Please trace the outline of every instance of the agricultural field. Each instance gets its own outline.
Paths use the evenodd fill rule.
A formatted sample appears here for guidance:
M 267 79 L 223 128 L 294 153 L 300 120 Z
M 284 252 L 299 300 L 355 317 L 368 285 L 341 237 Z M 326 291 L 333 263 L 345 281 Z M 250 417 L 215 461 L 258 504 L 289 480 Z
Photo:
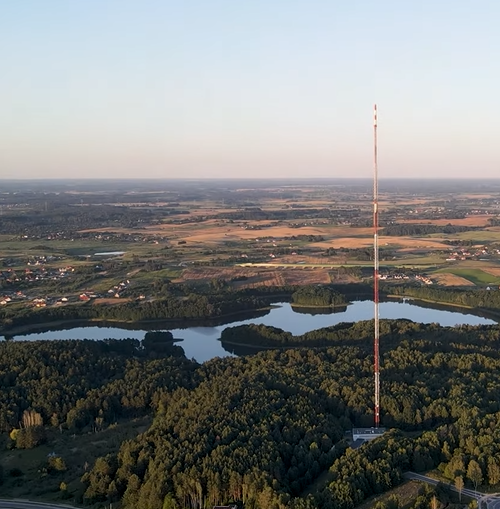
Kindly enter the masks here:
M 235 288 L 356 282 L 370 279 L 369 269 L 373 262 L 373 245 L 371 181 L 339 179 L 317 181 L 175 181 L 86 183 L 82 182 L 6 183 L 0 199 L 0 210 L 3 220 L 0 235 L 0 260 L 3 266 L 2 289 L 27 293 L 31 296 L 76 297 L 82 292 L 93 292 L 99 299 L 109 299 L 112 289 L 123 283 L 121 298 L 151 297 L 168 283 L 205 284 L 218 279 Z M 434 278 L 432 283 L 445 286 L 496 285 L 499 280 L 500 258 L 500 186 L 498 182 L 488 183 L 488 189 L 470 182 L 449 182 L 381 181 L 380 186 L 380 267 L 392 271 L 412 269 Z M 343 267 L 360 270 L 338 270 Z
M 478 285 L 500 285 L 500 275 L 496 275 L 492 274 L 486 270 L 467 268 L 459 269 L 461 268 L 455 268 L 451 269 L 441 269 L 434 274 L 444 273 L 443 274 L 458 276 L 462 280 L 469 281 L 469 284 Z

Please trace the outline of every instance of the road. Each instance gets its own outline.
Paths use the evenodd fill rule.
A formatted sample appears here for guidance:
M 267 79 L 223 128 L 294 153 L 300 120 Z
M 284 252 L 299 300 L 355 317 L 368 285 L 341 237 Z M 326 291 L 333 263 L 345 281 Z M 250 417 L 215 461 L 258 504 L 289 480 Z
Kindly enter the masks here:
M 34 502 L 26 500 L 16 499 L 0 499 L 0 509 L 75 509 L 74 506 L 59 504 L 48 503 L 38 502 Z
M 500 494 L 487 494 L 464 488 L 461 495 L 465 495 L 478 501 L 479 508 L 485 507 L 487 509 L 500 509 Z M 423 482 L 436 486 L 439 482 L 438 480 L 419 474 L 412 472 L 408 472 L 404 474 L 405 478 Z M 449 483 L 442 483 L 451 491 L 458 493 L 459 492 L 453 484 Z

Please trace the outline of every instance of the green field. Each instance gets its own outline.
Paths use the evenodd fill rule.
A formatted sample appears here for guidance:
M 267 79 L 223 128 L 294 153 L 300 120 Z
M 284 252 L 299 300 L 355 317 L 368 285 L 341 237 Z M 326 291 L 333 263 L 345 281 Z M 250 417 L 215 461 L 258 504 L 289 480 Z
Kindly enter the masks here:
M 488 243 L 494 241 L 500 242 L 500 232 L 496 231 L 484 230 L 480 230 L 476 231 L 469 231 L 457 233 L 447 237 L 450 238 L 464 240 L 471 240 L 479 244 Z M 443 238 L 443 234 L 434 234 L 429 237 Z

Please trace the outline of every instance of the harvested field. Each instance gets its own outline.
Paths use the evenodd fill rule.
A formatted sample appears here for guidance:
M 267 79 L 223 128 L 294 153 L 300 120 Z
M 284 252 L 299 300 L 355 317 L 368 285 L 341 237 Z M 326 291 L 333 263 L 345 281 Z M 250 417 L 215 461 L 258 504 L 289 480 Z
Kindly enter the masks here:
M 316 269 L 285 269 L 281 271 L 282 276 L 285 280 L 285 284 L 290 285 L 298 285 L 321 284 L 329 284 L 331 280 L 328 270 L 320 268 Z
M 431 279 L 441 286 L 475 286 L 474 283 L 469 280 L 457 275 L 449 273 L 436 273 L 431 275 Z
M 211 267 L 209 268 L 191 268 L 187 269 L 183 272 L 181 280 L 186 281 L 190 281 L 209 282 L 214 279 L 222 279 L 229 281 L 235 278 L 243 278 L 240 280 L 232 282 L 232 286 L 239 289 L 246 288 L 252 288 L 260 286 L 308 285 L 309 284 L 327 284 L 331 282 L 330 269 L 322 268 L 308 268 L 298 267 L 294 268 L 254 267 L 236 267 L 232 268 L 220 267 Z M 335 282 L 354 282 L 356 280 L 350 276 L 341 275 L 335 278 Z
M 235 268 L 221 267 L 204 267 L 202 268 L 191 268 L 184 270 L 181 277 L 178 281 L 188 281 L 209 282 L 214 279 L 222 279 L 226 281 L 230 281 L 234 279 L 245 277 L 246 279 L 239 281 L 233 281 L 235 287 L 240 288 L 260 286 L 279 286 L 285 284 L 281 272 L 273 269 L 234 267 Z
M 183 241 L 201 243 L 246 240 L 254 241 L 266 237 L 272 237 L 277 239 L 301 235 L 331 235 L 331 229 L 326 229 L 319 227 L 312 227 L 294 228 L 286 226 L 280 226 L 264 228 L 258 230 L 248 229 L 246 230 L 240 227 L 229 227 L 225 224 L 223 229 L 218 227 L 217 229 L 207 228 L 202 231 L 186 231 L 183 236 L 180 231 L 176 232 Z
M 426 238 L 404 237 L 385 236 L 379 238 L 379 244 L 381 249 L 388 246 L 408 251 L 416 249 L 449 249 L 449 245 L 445 244 L 439 240 Z M 359 248 L 368 247 L 373 245 L 373 236 L 364 238 L 352 237 L 347 237 L 335 238 L 328 241 L 314 243 L 314 247 L 324 247 L 325 249 L 330 247 L 337 248 Z
M 500 277 L 500 267 L 498 268 L 487 268 L 481 267 L 481 269 L 485 272 L 494 276 Z

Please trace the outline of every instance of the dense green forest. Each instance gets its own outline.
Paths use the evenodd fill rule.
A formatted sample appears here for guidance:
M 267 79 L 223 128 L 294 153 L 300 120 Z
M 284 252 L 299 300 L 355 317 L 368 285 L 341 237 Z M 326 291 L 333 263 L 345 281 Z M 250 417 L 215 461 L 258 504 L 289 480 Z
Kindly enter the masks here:
M 395 224 L 389 225 L 381 229 L 380 235 L 391 236 L 415 236 L 435 234 L 453 234 L 468 231 L 473 231 L 481 228 L 477 227 L 455 225 L 449 224 L 445 226 L 430 224 L 403 223 L 405 224 Z
M 367 354 L 371 349 L 373 337 L 373 320 L 354 322 L 344 322 L 328 327 L 307 332 L 301 335 L 295 336 L 291 333 L 282 329 L 271 326 L 252 324 L 228 327 L 221 332 L 221 343 L 248 345 L 256 347 L 276 348 L 287 347 L 311 347 L 344 346 L 354 345 L 367 348 Z M 436 324 L 424 324 L 405 319 L 396 320 L 380 320 L 380 336 L 383 348 L 391 348 L 400 344 L 403 337 L 409 341 L 424 338 L 446 344 L 453 341 L 466 341 L 468 336 L 472 334 L 476 342 L 487 342 L 495 341 L 500 332 L 499 327 L 495 325 L 474 326 L 464 325 L 457 327 L 443 327 Z
M 158 224 L 163 216 L 168 216 L 172 211 L 167 209 L 155 210 L 151 208 L 147 209 L 136 209 L 125 206 L 117 206 L 96 204 L 84 206 L 76 206 L 55 201 L 42 201 L 38 204 L 34 204 L 33 209 L 22 213 L 14 212 L 4 215 L 2 219 L 2 232 L 8 234 L 15 234 L 19 235 L 28 234 L 32 236 L 43 235 L 55 231 L 72 232 L 89 228 L 95 228 L 96 223 L 101 227 L 108 226 L 130 228 L 142 227 L 153 224 Z M 174 211 L 178 213 L 186 213 Z
M 440 465 L 444 468 L 461 440 L 450 440 L 450 434 L 465 433 L 466 416 L 483 416 L 489 424 L 500 411 L 500 364 L 498 327 L 441 328 L 436 325 L 423 326 L 407 321 L 408 337 L 402 334 L 397 344 L 383 352 L 382 388 L 383 425 L 404 430 L 429 430 L 415 439 L 392 433 L 365 448 L 344 452 L 343 431 L 354 425 L 371 425 L 372 365 L 367 352 L 372 343 L 316 350 L 267 351 L 250 357 L 217 359 L 204 364 L 199 371 L 202 382 L 193 390 L 181 389 L 165 394 L 153 426 L 135 440 L 124 444 L 116 457 L 103 458 L 83 479 L 87 489 L 85 497 L 92 501 L 124 499 L 126 506 L 160 508 L 165 500 L 177 500 L 181 507 L 208 507 L 217 500 L 243 501 L 246 508 L 289 507 L 351 508 L 371 494 L 382 492 L 401 481 L 403 472 L 410 469 L 421 471 Z M 315 479 L 327 463 L 332 462 L 332 480 L 310 501 L 300 499 L 301 490 Z
M 143 341 L 50 341 L 26 342 L 8 341 L 0 343 L 1 427 L 10 434 L 10 447 L 33 447 L 47 439 L 46 430 L 61 427 L 77 434 L 92 430 L 98 433 L 117 420 L 155 412 L 154 424 L 137 438 L 123 442 L 118 452 L 98 459 L 82 478 L 82 488 L 73 494 L 79 502 L 109 504 L 121 499 L 125 507 L 156 509 L 166 507 L 203 508 L 228 501 L 243 502 L 246 508 L 350 509 L 367 497 L 399 484 L 405 470 L 423 471 L 437 466 L 450 479 L 461 475 L 469 485 L 487 483 L 496 486 L 500 481 L 500 454 L 497 427 L 500 417 L 500 336 L 498 326 L 440 327 L 401 320 L 381 322 L 382 368 L 382 425 L 399 429 L 355 451 L 345 447 L 344 432 L 354 426 L 372 425 L 372 387 L 371 336 L 372 322 L 345 324 L 309 333 L 309 342 L 328 337 L 336 346 L 314 349 L 271 350 L 247 357 L 214 359 L 201 365 L 185 359 L 169 333 L 149 333 Z M 308 498 L 302 498 L 302 492 L 330 467 L 330 478 Z M 273 335 L 290 334 L 274 329 Z
M 399 286 L 383 286 L 384 292 L 397 295 L 413 297 L 417 299 L 428 300 L 441 303 L 448 303 L 460 306 L 475 308 L 496 310 L 500 310 L 500 291 L 482 289 L 464 290 L 453 288 L 442 288 L 423 286 L 397 285 Z
M 303 286 L 292 294 L 292 303 L 300 306 L 327 307 L 343 305 L 347 303 L 346 297 L 341 293 L 331 288 L 320 286 Z
M 122 417 L 134 417 L 148 412 L 157 402 L 159 392 L 179 387 L 193 387 L 196 380 L 195 371 L 197 364 L 184 358 L 182 349 L 171 344 L 171 337 L 158 337 L 153 333 L 146 333 L 145 339 L 141 342 L 132 339 L 99 341 L 86 340 L 72 341 L 0 341 L 0 431 L 8 431 L 19 426 L 25 410 L 35 410 L 41 417 L 40 425 L 57 426 L 62 424 L 72 429 L 80 429 L 93 424 L 98 416 L 104 420 L 100 424 L 109 424 Z

